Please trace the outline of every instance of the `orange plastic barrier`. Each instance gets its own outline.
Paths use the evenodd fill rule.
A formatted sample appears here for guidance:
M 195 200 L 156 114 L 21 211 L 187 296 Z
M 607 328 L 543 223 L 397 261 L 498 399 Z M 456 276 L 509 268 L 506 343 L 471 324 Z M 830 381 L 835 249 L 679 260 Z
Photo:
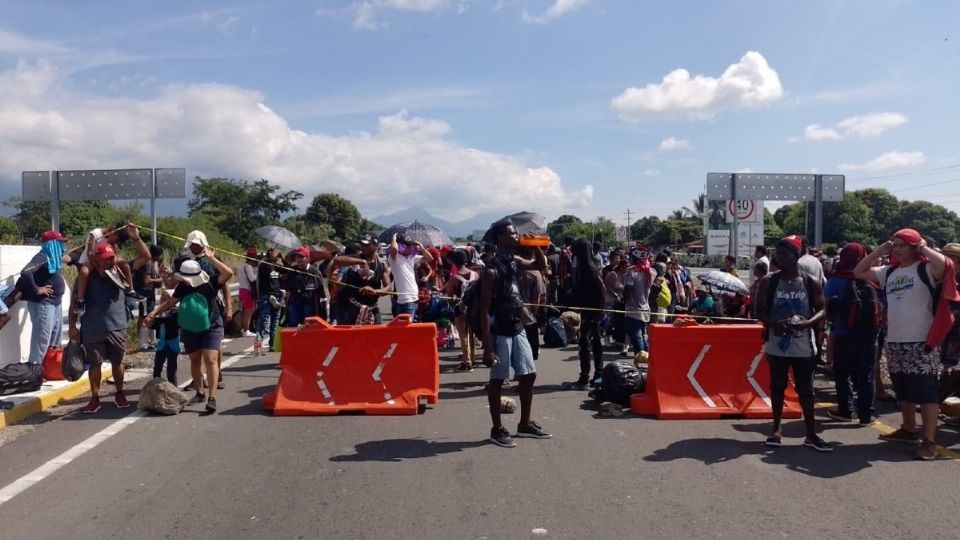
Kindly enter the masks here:
M 380 415 L 417 415 L 421 397 L 431 404 L 436 402 L 439 392 L 439 362 L 435 324 L 413 324 L 409 315 L 401 315 L 386 325 L 348 326 L 333 326 L 319 318 L 309 318 L 301 329 L 282 329 L 281 373 L 275 392 L 266 394 L 263 399 L 264 408 L 279 416 L 306 415 L 334 415 L 344 412 L 361 412 Z
M 769 368 L 762 352 L 762 325 L 713 325 L 679 326 L 653 324 L 650 328 L 650 352 L 645 393 L 632 395 L 630 408 L 634 414 L 654 415 L 661 419 L 712 419 L 724 417 L 772 418 L 769 396 Z M 795 391 L 788 387 L 783 418 L 797 418 L 802 415 Z

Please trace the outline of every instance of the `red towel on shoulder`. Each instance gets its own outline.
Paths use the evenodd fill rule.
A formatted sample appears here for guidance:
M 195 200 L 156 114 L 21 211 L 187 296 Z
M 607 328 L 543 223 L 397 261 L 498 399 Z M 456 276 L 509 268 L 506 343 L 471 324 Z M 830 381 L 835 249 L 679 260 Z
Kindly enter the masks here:
M 951 304 L 953 302 L 960 302 L 960 294 L 957 283 L 956 274 L 956 267 L 953 261 L 947 257 L 945 261 L 945 266 L 940 298 L 934 299 L 937 303 L 933 323 L 929 329 L 925 345 L 932 350 L 940 346 L 953 326 L 955 320 Z

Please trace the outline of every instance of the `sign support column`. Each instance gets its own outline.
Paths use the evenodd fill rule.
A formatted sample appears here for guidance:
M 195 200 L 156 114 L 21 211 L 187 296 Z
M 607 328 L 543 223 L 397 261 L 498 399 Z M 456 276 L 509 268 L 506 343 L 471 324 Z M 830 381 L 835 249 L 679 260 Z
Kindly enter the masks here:
M 818 174 L 819 175 L 815 175 L 815 217 L 814 215 L 815 226 L 814 243 L 819 248 L 822 244 L 823 208 L 823 176 Z
M 731 229 L 731 235 L 729 246 L 729 254 L 736 258 L 738 255 L 738 231 L 739 219 L 737 210 L 737 173 L 733 173 L 731 179 L 731 200 L 733 201 L 734 207 Z

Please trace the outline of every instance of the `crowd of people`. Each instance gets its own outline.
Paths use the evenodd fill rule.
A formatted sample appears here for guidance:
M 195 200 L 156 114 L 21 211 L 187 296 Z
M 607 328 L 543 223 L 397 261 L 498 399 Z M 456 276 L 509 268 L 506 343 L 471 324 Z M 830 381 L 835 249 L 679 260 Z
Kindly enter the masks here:
M 457 371 L 470 372 L 481 363 L 490 369 L 491 442 L 514 447 L 513 437 L 550 438 L 531 417 L 536 364 L 549 322 L 565 312 L 578 313 L 579 323 L 573 331 L 579 358 L 578 377 L 564 388 L 582 391 L 601 382 L 605 348 L 644 362 L 650 349 L 649 323 L 669 323 L 679 315 L 706 321 L 760 321 L 764 327 L 764 350 L 770 366 L 773 427 L 764 444 L 773 448 L 782 445 L 781 421 L 790 371 L 806 424 L 805 446 L 828 453 L 833 447 L 820 437 L 814 413 L 813 375 L 819 364 L 831 364 L 836 386 L 836 406 L 827 412 L 835 420 L 872 426 L 876 400 L 897 400 L 901 406 L 902 426 L 882 440 L 917 443 L 917 458 L 935 459 L 939 402 L 957 392 L 960 379 L 960 318 L 954 312 L 960 303 L 957 281 L 960 243 L 940 248 L 911 228 L 898 231 L 891 240 L 876 248 L 848 242 L 832 260 L 795 235 L 781 239 L 772 250 L 758 245 L 751 267 L 751 282 L 741 290 L 698 280 L 666 250 L 658 252 L 641 243 L 605 252 L 600 243 L 570 237 L 560 246 L 524 245 L 512 222 L 493 223 L 484 242 L 463 247 L 429 247 L 400 233 L 384 247 L 370 233 L 345 246 L 302 247 L 286 252 L 249 247 L 235 270 L 221 261 L 200 230 L 189 233 L 182 254 L 167 262 L 162 248 L 145 244 L 134 225 L 122 224 L 94 229 L 80 248 L 66 252 L 66 239 L 54 230 L 43 233 L 40 249 L 13 286 L 0 290 L 0 327 L 9 320 L 8 306 L 25 300 L 33 325 L 28 363 L 41 363 L 48 349 L 60 343 L 64 264 L 78 267 L 68 323 L 69 338 L 81 342 L 90 366 L 90 400 L 83 413 L 100 410 L 101 362 L 112 363 L 116 407 L 126 408 L 123 362 L 129 326 L 136 323 L 141 351 L 155 350 L 154 374 L 177 384 L 177 355 L 190 357 L 195 403 L 216 412 L 216 391 L 224 387 L 220 367 L 225 327 L 232 324 L 243 337 L 253 338 L 255 354 L 263 354 L 276 344 L 278 325 L 297 327 L 313 316 L 338 324 L 380 324 L 381 297 L 389 297 L 392 315 L 449 324 L 449 334 L 459 343 L 461 360 Z M 502 425 L 499 408 L 502 386 L 514 378 L 519 384 L 521 420 L 513 435 Z M 727 257 L 719 269 L 738 281 L 737 259 Z M 239 309 L 235 314 L 229 282 L 237 276 Z M 881 358 L 885 359 L 893 394 L 884 389 Z M 125 261 L 119 254 L 126 243 L 132 244 L 133 260 Z

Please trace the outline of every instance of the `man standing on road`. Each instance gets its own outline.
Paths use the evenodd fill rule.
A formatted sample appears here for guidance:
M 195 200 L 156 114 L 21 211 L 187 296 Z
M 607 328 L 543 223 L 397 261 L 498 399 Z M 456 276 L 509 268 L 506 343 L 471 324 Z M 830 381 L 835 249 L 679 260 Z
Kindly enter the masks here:
M 519 380 L 519 393 L 521 412 L 516 437 L 545 439 L 553 436 L 544 432 L 540 425 L 531 419 L 533 388 L 536 377 L 536 370 L 530 345 L 524 332 L 522 313 L 524 305 L 519 293 L 518 276 L 520 271 L 532 269 L 542 271 L 547 267 L 546 258 L 539 247 L 533 247 L 534 260 L 527 260 L 517 257 L 514 253 L 519 244 L 519 236 L 513 224 L 508 220 L 501 220 L 491 226 L 489 237 L 497 246 L 496 252 L 480 276 L 480 322 L 481 338 L 484 344 L 483 363 L 490 368 L 490 380 L 487 386 L 488 402 L 493 425 L 489 439 L 499 446 L 510 448 L 516 446 L 508 430 L 502 426 L 500 410 L 503 380 L 509 379 L 511 366 Z
M 61 300 L 65 290 L 65 284 L 61 271 L 65 239 L 57 230 L 45 231 L 41 237 L 41 249 L 21 272 L 21 276 L 17 284 L 27 302 L 27 307 L 32 325 L 31 343 L 28 362 L 34 364 L 41 365 L 49 346 L 59 347 L 62 333 L 62 313 Z
M 775 259 L 780 271 L 765 278 L 758 290 L 757 317 L 764 323 L 766 344 L 764 348 L 770 367 L 770 392 L 773 416 L 773 430 L 764 445 L 771 447 L 782 447 L 782 435 L 781 424 L 789 369 L 793 370 L 794 384 L 803 413 L 806 430 L 804 445 L 820 452 L 832 452 L 832 447 L 817 435 L 814 408 L 813 375 L 816 363 L 812 330 L 825 318 L 825 300 L 821 283 L 802 273 L 797 266 L 802 250 L 802 242 L 796 235 L 780 239 L 776 247 Z
M 945 256 L 930 248 L 918 232 L 912 229 L 902 229 L 894 234 L 893 238 L 858 263 L 853 272 L 856 278 L 869 280 L 883 289 L 887 302 L 887 334 L 884 349 L 895 393 L 900 405 L 903 425 L 892 433 L 879 435 L 882 440 L 920 444 L 915 457 L 924 460 L 936 460 L 937 452 L 935 440 L 939 409 L 938 377 L 942 368 L 939 348 L 927 346 L 927 336 L 934 321 L 934 307 L 939 301 L 935 285 L 943 282 L 946 265 Z M 896 258 L 897 265 L 875 266 L 887 254 Z M 920 404 L 923 426 L 922 436 L 916 423 L 916 404 Z
M 765 246 L 761 245 L 755 246 L 754 261 L 754 265 L 763 263 L 769 269 L 770 265 L 770 261 L 767 255 L 767 251 Z
M 388 253 L 388 262 L 395 285 L 397 296 L 396 315 L 407 313 L 411 315 L 415 321 L 418 307 L 419 290 L 415 268 L 423 261 L 429 264 L 434 258 L 422 244 L 401 234 L 395 234 L 392 238 Z
M 105 361 L 111 362 L 116 389 L 115 401 L 117 408 L 126 408 L 130 406 L 123 392 L 124 370 L 122 360 L 126 351 L 127 331 L 132 314 L 125 300 L 125 289 L 107 274 L 116 270 L 117 257 L 112 244 L 100 243 L 95 246 L 92 255 L 97 261 L 89 275 L 84 297 L 80 299 L 86 303 L 79 330 L 77 326 L 77 313 L 72 309 L 69 316 L 69 333 L 72 340 L 81 342 L 90 365 L 89 380 L 91 399 L 82 412 L 89 415 L 100 410 L 101 365 Z M 137 227 L 131 224 L 127 228 L 127 233 L 139 252 L 137 261 L 142 262 L 150 258 L 149 248 L 141 239 Z

